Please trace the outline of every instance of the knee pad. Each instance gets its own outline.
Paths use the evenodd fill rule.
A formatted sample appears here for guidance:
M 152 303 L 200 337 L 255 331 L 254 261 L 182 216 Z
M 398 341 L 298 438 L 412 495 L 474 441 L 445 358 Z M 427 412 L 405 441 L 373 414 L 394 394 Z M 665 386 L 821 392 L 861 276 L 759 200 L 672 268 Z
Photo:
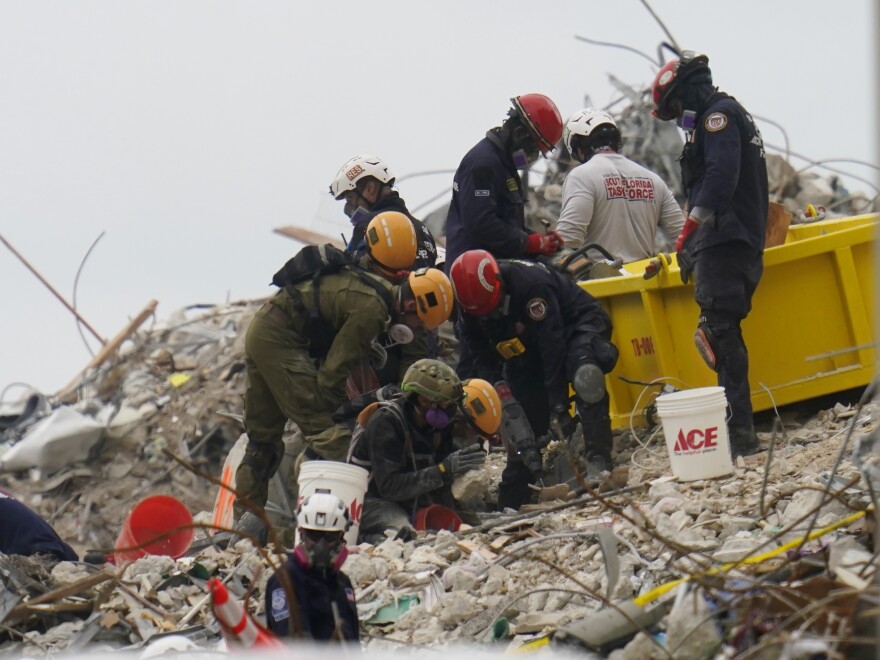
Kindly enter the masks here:
M 715 325 L 703 322 L 698 327 L 694 336 L 694 343 L 704 361 L 714 371 L 718 372 L 722 367 L 728 356 L 741 347 L 742 343 L 739 329 L 733 326 L 725 325 Z
M 596 364 L 586 363 L 578 367 L 572 380 L 572 386 L 577 394 L 585 403 L 590 404 L 596 403 L 602 400 L 605 395 L 605 377 L 603 372 Z
M 257 472 L 262 479 L 267 480 L 272 477 L 279 467 L 284 454 L 284 447 L 282 442 L 274 443 L 260 443 L 248 442 L 245 450 L 245 454 L 242 459 L 242 463 L 251 467 Z

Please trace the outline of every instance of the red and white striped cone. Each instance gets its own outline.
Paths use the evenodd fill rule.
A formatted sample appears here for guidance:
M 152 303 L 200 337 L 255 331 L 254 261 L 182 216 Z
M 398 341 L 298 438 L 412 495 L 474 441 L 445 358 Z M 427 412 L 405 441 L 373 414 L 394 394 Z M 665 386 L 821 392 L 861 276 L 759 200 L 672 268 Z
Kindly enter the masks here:
M 240 602 L 231 597 L 227 589 L 220 580 L 214 578 L 208 581 L 208 587 L 212 597 L 212 607 L 215 615 L 229 639 L 246 648 L 255 647 L 282 648 L 281 641 L 269 631 L 257 624 Z

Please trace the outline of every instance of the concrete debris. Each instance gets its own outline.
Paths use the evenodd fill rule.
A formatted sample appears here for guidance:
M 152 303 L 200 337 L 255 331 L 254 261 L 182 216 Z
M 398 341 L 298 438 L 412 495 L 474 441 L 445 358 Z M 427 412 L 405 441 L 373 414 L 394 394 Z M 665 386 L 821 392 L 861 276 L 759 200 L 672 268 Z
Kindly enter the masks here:
M 773 635 L 772 625 L 793 626 L 792 611 L 774 611 L 767 600 L 772 590 L 798 593 L 805 604 L 819 584 L 802 585 L 801 576 L 816 575 L 846 591 L 824 628 L 808 622 L 802 646 L 827 630 L 846 631 L 877 567 L 873 540 L 857 515 L 872 503 L 873 495 L 861 471 L 874 469 L 870 440 L 877 424 L 874 403 L 857 412 L 843 404 L 798 421 L 786 417 L 787 440 L 777 438 L 772 463 L 766 464 L 767 453 L 748 458 L 733 476 L 683 483 L 673 479 L 663 445 L 649 445 L 629 464 L 628 492 L 537 504 L 527 513 L 501 515 L 492 511 L 504 455 L 491 454 L 486 469 L 456 483 L 455 492 L 483 522 L 456 532 L 420 533 L 416 541 L 391 540 L 353 548 L 344 568 L 355 586 L 361 619 L 370 634 L 365 648 L 379 650 L 390 642 L 434 646 L 459 641 L 490 641 L 507 621 L 511 648 L 586 620 L 616 604 L 676 597 L 665 585 L 685 577 L 694 587 L 667 615 L 655 607 L 651 622 L 601 646 L 615 657 L 666 657 L 661 648 L 678 657 L 692 657 Z M 46 519 L 79 552 L 111 549 L 127 511 L 144 496 L 168 492 L 187 504 L 197 520 L 210 521 L 217 488 L 168 459 L 165 448 L 216 477 L 241 431 L 243 368 L 240 338 L 257 302 L 201 310 L 139 336 L 135 347 L 90 376 L 81 392 L 77 415 L 91 415 L 103 432 L 89 459 L 40 470 L 6 472 L 3 484 Z M 204 531 L 197 530 L 193 550 L 179 559 L 149 556 L 117 568 L 0 556 L 0 653 L 55 653 L 78 645 L 111 648 L 142 648 L 154 638 L 180 633 L 203 649 L 214 648 L 220 637 L 206 597 L 205 580 L 218 576 L 239 599 L 252 589 L 249 607 L 257 619 L 263 615 L 263 589 L 271 570 L 246 539 L 227 549 L 213 546 Z M 595 536 L 605 529 L 615 550 L 617 580 L 609 586 L 609 569 Z M 54 412 L 37 411 L 25 434 L 9 427 L 1 438 L 13 448 Z M 630 457 L 639 447 L 628 431 L 616 435 L 614 458 Z M 846 453 L 836 473 L 830 474 L 844 436 L 852 424 L 857 455 Z M 736 593 L 735 606 L 710 605 L 705 585 L 715 594 Z M 97 415 L 113 399 L 117 413 L 109 423 Z M 731 568 L 731 563 L 770 553 L 765 562 Z M 189 380 L 176 387 L 168 379 L 185 366 Z M 848 648 L 839 634 L 826 643 L 838 653 Z M 815 523 L 811 520 L 829 484 L 837 495 L 825 499 Z M 806 533 L 819 530 L 824 536 L 800 543 Z M 296 428 L 290 427 L 287 439 L 295 446 Z M 772 552 L 786 542 L 788 552 Z M 817 552 L 829 562 L 811 560 Z

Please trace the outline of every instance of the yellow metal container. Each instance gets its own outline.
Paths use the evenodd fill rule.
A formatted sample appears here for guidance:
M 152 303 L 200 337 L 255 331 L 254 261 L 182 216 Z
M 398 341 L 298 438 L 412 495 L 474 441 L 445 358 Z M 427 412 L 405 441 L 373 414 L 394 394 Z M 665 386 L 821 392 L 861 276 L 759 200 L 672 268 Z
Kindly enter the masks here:
M 751 399 L 755 411 L 869 384 L 876 371 L 874 320 L 874 253 L 878 214 L 792 226 L 783 245 L 766 250 L 764 257 L 764 273 L 753 300 L 753 309 L 742 325 L 749 352 Z M 613 340 L 621 352 L 618 365 L 607 378 L 613 427 L 620 428 L 644 423 L 644 409 L 653 397 L 645 392 L 644 385 L 627 383 L 624 379 L 646 382 L 665 377 L 678 387 L 702 387 L 716 384 L 716 374 L 705 365 L 692 342 L 700 311 L 693 300 L 693 284 L 682 285 L 675 255 L 656 277 L 646 281 L 643 276 L 648 260 L 625 265 L 626 276 L 581 282 L 582 287 L 603 302 L 614 323 Z M 650 388 L 655 396 L 660 388 Z

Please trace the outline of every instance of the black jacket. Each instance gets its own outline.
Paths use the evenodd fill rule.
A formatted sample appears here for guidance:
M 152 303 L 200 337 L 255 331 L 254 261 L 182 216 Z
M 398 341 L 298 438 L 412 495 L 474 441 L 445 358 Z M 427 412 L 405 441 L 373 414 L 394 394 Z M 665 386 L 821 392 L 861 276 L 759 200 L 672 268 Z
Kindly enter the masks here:
M 363 256 L 367 252 L 364 238 L 367 226 L 372 219 L 380 213 L 388 211 L 396 211 L 408 216 L 414 226 L 417 242 L 417 251 L 414 269 L 429 267 L 435 267 L 437 255 L 436 243 L 428 228 L 411 214 L 397 191 L 392 190 L 386 197 L 378 201 L 369 214 L 362 216 L 354 227 L 353 234 L 347 249 L 356 256 Z
M 539 352 L 543 373 L 534 375 L 534 385 L 545 388 L 551 405 L 566 403 L 568 396 L 566 369 L 567 348 L 574 337 L 586 334 L 599 336 L 607 340 L 611 334 L 611 320 L 599 302 L 565 275 L 540 263 L 526 260 L 498 260 L 505 298 L 495 314 L 480 318 L 462 314 L 462 338 L 474 355 L 475 375 L 493 382 L 500 378 L 504 358 L 496 348 L 499 342 L 518 338 L 526 350 L 521 356 L 510 358 L 510 364 L 514 369 L 519 362 L 525 365 L 528 353 Z
M 359 623 L 354 592 L 351 581 L 344 573 L 324 570 L 302 568 L 291 553 L 287 559 L 283 570 L 287 570 L 298 603 L 304 634 L 316 640 L 330 640 L 335 628 L 332 603 L 336 603 L 342 623 L 342 633 L 345 640 L 359 640 Z M 280 638 L 288 637 L 289 632 L 290 610 L 285 591 L 277 574 L 269 579 L 265 594 L 265 609 L 268 628 Z
M 0 492 L 0 552 L 7 554 L 27 555 L 42 554 L 50 554 L 63 561 L 77 561 L 78 557 L 75 551 L 59 537 L 52 527 L 34 512 L 22 503 Z
M 527 232 L 525 228 L 525 195 L 519 174 L 510 157 L 501 147 L 495 133 L 491 130 L 485 138 L 476 144 L 463 158 L 454 176 L 452 201 L 448 213 L 446 227 L 446 271 L 459 255 L 471 249 L 485 249 L 498 258 L 524 257 Z
M 693 254 L 711 246 L 739 241 L 744 242 L 757 251 L 763 251 L 769 198 L 765 153 L 762 138 L 752 118 L 734 98 L 722 92 L 716 92 L 709 99 L 696 119 L 695 129 L 689 133 L 681 158 L 682 178 L 688 197 L 688 209 L 703 207 L 715 211 L 714 219 L 704 223 L 696 233 L 689 249 Z
M 392 403 L 406 420 L 406 429 L 402 425 L 399 415 L 385 407 L 380 407 L 369 419 L 362 439 L 355 448 L 353 454 L 359 464 L 370 464 L 370 478 L 368 493 L 377 498 L 398 503 L 406 510 L 414 512 L 416 508 L 440 501 L 448 501 L 442 492 L 446 484 L 437 465 L 453 451 L 453 423 L 439 432 L 432 428 L 420 429 L 412 421 L 413 405 L 404 399 L 398 399 Z

